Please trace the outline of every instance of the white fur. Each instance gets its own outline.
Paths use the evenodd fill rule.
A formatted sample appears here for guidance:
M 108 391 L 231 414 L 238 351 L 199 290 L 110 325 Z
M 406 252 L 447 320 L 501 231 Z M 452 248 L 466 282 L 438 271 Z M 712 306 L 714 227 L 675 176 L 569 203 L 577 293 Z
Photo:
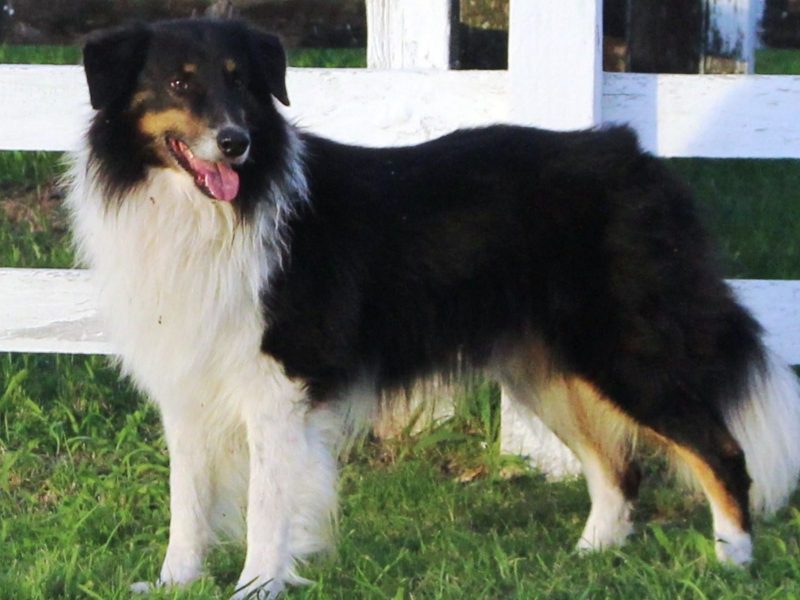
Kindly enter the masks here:
M 80 258 L 91 268 L 103 317 L 123 370 L 160 407 L 170 456 L 171 521 L 169 542 L 158 584 L 185 584 L 200 576 L 207 547 L 221 533 L 241 532 L 246 514 L 247 555 L 236 598 L 260 589 L 268 594 L 277 593 L 286 582 L 302 582 L 294 571 L 295 561 L 329 544 L 336 505 L 336 466 L 331 447 L 341 419 L 329 409 L 310 410 L 303 388 L 286 377 L 280 366 L 259 350 L 265 325 L 259 294 L 281 264 L 286 247 L 283 223 L 292 210 L 308 197 L 301 162 L 302 147 L 291 130 L 285 177 L 272 185 L 267 201 L 260 204 L 254 219 L 238 221 L 230 204 L 210 200 L 196 189 L 189 175 L 173 169 L 153 169 L 145 183 L 118 201 L 105 199 L 88 152 L 74 156 L 68 202 Z
M 739 407 L 725 415 L 726 422 L 732 434 L 739 443 L 745 454 L 748 472 L 753 481 L 750 494 L 751 506 L 754 511 L 769 515 L 786 504 L 800 477 L 800 386 L 794 372 L 774 355 L 769 355 L 765 371 L 754 366 L 750 376 L 749 393 Z
M 633 531 L 632 515 L 633 503 L 624 497 L 618 482 L 609 476 L 606 465 L 593 453 L 584 448 L 581 460 L 591 500 L 591 510 L 583 531 L 576 546 L 578 550 L 599 550 L 622 545 Z

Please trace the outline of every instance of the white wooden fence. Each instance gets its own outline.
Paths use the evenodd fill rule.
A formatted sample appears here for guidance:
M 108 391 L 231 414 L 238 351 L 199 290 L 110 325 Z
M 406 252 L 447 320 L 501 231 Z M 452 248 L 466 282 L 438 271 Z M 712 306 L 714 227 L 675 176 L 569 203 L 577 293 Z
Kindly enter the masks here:
M 288 86 L 293 105 L 285 113 L 302 127 L 339 140 L 372 145 L 409 143 L 429 139 L 459 127 L 499 122 L 518 122 L 556 129 L 570 129 L 614 122 L 630 123 L 640 134 L 644 147 L 660 156 L 705 157 L 800 158 L 800 77 L 740 75 L 721 76 L 613 74 L 601 72 L 602 0 L 510 1 L 509 71 L 450 71 L 450 0 L 367 0 L 369 37 L 368 69 L 289 69 Z M 95 353 L 111 353 L 96 316 L 94 294 L 87 273 L 77 270 L 0 269 L 0 351 Z M 0 66 L 0 149 L 29 150 L 70 150 L 77 146 L 91 111 L 81 67 L 68 66 Z M 793 364 L 800 364 L 800 281 L 734 281 L 736 291 L 767 328 L 769 345 Z M 554 472 L 572 472 L 575 463 L 538 425 L 524 425 L 504 401 L 503 445 L 509 450 L 527 453 L 544 442 L 555 462 L 541 465 Z M 719 14 L 749 24 L 755 22 L 753 8 L 759 0 L 708 0 Z

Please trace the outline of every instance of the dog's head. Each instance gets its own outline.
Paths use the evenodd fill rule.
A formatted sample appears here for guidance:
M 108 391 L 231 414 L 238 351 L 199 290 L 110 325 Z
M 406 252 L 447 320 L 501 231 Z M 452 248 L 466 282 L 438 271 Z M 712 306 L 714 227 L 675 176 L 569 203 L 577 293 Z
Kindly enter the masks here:
M 284 125 L 273 104 L 272 98 L 289 105 L 285 84 L 286 57 L 278 38 L 241 22 L 200 19 L 190 19 L 128 26 L 94 33 L 84 46 L 84 64 L 92 106 L 98 111 L 89 134 L 91 148 L 109 187 L 121 192 L 143 181 L 152 167 L 180 170 L 208 197 L 227 203 L 257 192 L 281 158 L 279 150 L 287 137 Z

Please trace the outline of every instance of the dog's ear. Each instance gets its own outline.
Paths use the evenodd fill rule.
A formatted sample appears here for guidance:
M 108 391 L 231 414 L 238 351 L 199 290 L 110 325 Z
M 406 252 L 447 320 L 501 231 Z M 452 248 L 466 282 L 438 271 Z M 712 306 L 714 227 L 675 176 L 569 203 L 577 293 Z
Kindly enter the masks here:
M 83 48 L 84 68 L 88 84 L 92 108 L 100 110 L 120 99 L 124 98 L 131 93 L 144 62 L 150 35 L 150 29 L 142 23 L 128 26 L 98 31 L 90 35 Z
M 253 61 L 255 72 L 255 79 L 259 86 L 286 106 L 290 104 L 285 84 L 287 64 L 285 51 L 278 37 L 252 28 L 249 32 L 249 48 Z

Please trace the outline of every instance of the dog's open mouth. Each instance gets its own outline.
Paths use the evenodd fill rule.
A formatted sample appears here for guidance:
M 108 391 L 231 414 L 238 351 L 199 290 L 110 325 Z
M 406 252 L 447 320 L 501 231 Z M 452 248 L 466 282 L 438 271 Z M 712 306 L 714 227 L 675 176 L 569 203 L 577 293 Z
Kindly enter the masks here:
M 192 176 L 197 187 L 205 194 L 211 198 L 226 202 L 232 202 L 236 197 L 239 190 L 239 174 L 224 162 L 213 162 L 201 160 L 195 156 L 187 144 L 177 138 L 167 137 L 166 142 L 171 153 L 180 165 L 184 169 Z

